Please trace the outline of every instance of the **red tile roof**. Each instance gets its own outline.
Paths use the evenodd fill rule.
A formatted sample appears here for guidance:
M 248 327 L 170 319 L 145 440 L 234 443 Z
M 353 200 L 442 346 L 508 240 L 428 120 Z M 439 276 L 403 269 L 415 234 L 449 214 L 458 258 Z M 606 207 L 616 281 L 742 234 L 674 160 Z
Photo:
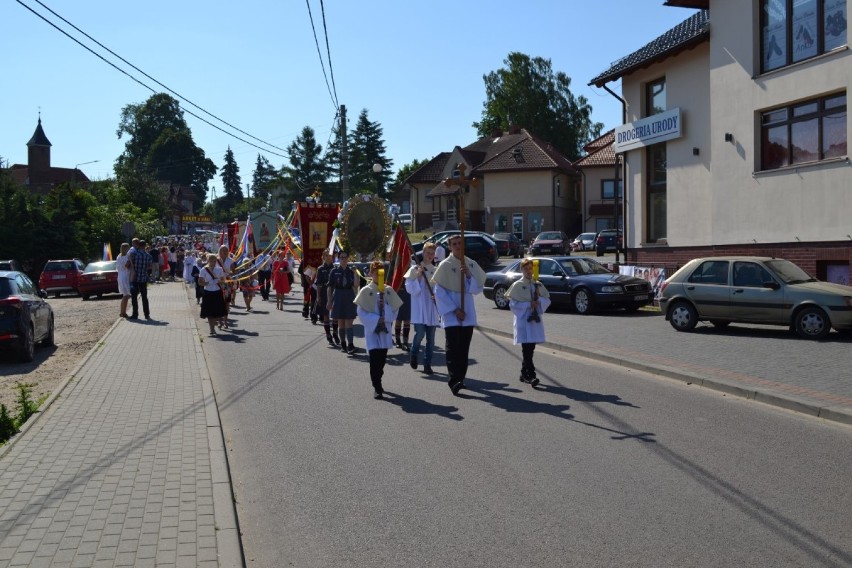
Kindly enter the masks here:
M 588 154 L 574 163 L 575 166 L 579 168 L 601 166 L 614 166 L 616 161 L 614 149 L 614 130 L 610 130 L 599 138 L 591 142 L 584 147 Z

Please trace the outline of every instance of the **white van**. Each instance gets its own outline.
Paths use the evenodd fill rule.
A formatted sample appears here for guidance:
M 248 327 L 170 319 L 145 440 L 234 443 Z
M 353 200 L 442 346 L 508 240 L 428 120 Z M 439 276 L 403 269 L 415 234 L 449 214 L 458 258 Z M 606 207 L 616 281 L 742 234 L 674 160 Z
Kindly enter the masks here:
M 403 213 L 398 215 L 399 221 L 405 228 L 410 229 L 412 225 L 412 215 L 409 213 Z

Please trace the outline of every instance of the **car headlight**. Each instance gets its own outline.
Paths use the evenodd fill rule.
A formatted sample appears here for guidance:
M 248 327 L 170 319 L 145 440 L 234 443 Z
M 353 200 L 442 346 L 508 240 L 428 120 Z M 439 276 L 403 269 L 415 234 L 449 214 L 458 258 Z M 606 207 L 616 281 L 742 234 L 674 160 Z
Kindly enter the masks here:
M 606 285 L 601 288 L 601 292 L 606 293 L 623 293 L 623 289 L 621 286 L 615 285 Z

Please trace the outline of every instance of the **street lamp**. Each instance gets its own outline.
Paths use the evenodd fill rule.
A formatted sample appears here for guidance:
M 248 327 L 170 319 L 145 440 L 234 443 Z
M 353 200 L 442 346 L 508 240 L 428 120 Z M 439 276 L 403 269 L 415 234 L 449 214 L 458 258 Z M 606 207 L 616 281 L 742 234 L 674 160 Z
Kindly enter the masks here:
M 93 161 L 89 161 L 75 164 L 75 166 L 72 175 L 72 184 L 76 186 L 76 174 L 80 165 L 85 165 L 98 162 L 101 160 L 91 160 Z
M 372 170 L 375 175 L 376 179 L 376 193 L 378 196 L 381 192 L 380 179 L 380 175 L 383 169 L 382 165 L 378 163 L 373 163 Z

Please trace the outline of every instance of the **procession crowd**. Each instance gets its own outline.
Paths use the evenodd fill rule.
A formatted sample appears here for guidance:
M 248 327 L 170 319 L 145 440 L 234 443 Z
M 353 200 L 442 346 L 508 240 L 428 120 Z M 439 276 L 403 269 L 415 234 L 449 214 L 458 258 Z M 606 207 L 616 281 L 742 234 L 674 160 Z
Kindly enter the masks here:
M 449 240 L 450 254 L 438 264 L 435 244 L 426 243 L 420 260 L 413 258 L 397 290 L 385 281 L 385 263 L 379 259 L 369 263 L 366 276 L 351 265 L 348 251 L 338 251 L 337 263 L 328 251 L 323 252 L 321 265 L 315 267 L 303 262 L 297 264 L 290 250 L 234 257 L 226 244 L 214 252 L 206 246 L 176 246 L 173 264 L 166 264 L 169 277 L 182 280 L 194 287 L 201 318 L 206 319 L 211 337 L 231 327 L 230 310 L 235 308 L 238 295 L 242 295 L 246 312 L 251 312 L 256 294 L 267 302 L 274 294 L 277 310 L 283 310 L 284 298 L 294 290 L 297 273 L 303 293 L 302 318 L 323 327 L 328 345 L 350 355 L 355 354 L 354 325 L 356 318 L 361 323 L 369 364 L 369 372 L 375 399 L 383 398 L 382 379 L 389 349 L 395 346 L 408 352 L 410 367 L 431 376 L 437 327 L 444 330 L 448 385 L 455 396 L 465 386 L 473 331 L 477 323 L 474 295 L 482 293 L 485 275 L 478 263 L 463 255 L 463 239 L 458 235 Z M 521 264 L 523 277 L 507 291 L 513 320 L 514 344 L 522 347 L 520 380 L 533 386 L 538 384 L 533 358 L 535 345 L 545 341 L 544 315 L 550 304 L 548 291 L 537 279 L 535 262 L 526 258 Z M 123 243 L 116 263 L 119 274 L 119 291 L 122 295 L 120 316 L 138 320 L 140 298 L 145 319 L 152 319 L 146 290 L 148 283 L 161 278 L 163 257 L 171 259 L 171 249 L 163 245 L 155 256 L 145 241 L 134 239 L 132 243 Z M 410 343 L 412 324 L 415 335 Z M 133 309 L 127 314 L 128 301 Z

